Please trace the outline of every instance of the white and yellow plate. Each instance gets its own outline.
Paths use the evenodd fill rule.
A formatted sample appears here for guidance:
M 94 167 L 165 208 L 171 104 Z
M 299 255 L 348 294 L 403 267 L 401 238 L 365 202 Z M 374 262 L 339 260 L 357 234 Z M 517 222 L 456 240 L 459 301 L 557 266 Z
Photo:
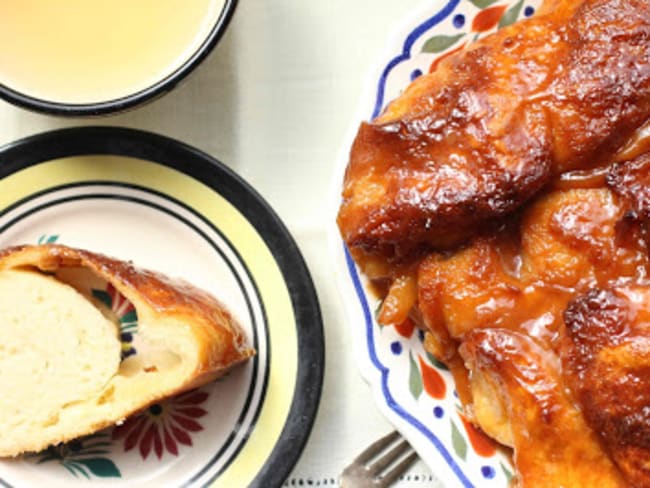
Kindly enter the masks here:
M 41 134 L 0 148 L 0 247 L 26 243 L 55 242 L 108 254 L 183 279 L 207 290 L 228 304 L 245 328 L 259 354 L 224 379 L 153 406 L 119 426 L 82 439 L 13 460 L 0 460 L 0 486 L 21 487 L 96 485 L 158 487 L 208 486 L 279 486 L 296 462 L 309 435 L 319 400 L 323 375 L 324 345 L 320 311 L 308 270 L 291 236 L 270 207 L 245 182 L 213 158 L 175 141 L 148 133 L 116 128 L 79 128 Z M 123 351 L 128 354 L 130 333 L 137 324 L 127 304 L 110 289 L 97 291 L 97 295 L 113 308 L 122 321 Z

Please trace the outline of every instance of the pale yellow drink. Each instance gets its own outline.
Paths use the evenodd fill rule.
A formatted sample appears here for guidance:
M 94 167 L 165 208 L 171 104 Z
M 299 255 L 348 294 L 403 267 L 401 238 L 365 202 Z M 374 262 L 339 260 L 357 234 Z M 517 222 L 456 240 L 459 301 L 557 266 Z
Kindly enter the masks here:
M 89 103 L 112 100 L 136 93 L 151 86 L 172 73 L 194 54 L 213 27 L 223 8 L 224 0 L 0 0 L 0 83 L 21 93 L 45 100 L 66 103 Z

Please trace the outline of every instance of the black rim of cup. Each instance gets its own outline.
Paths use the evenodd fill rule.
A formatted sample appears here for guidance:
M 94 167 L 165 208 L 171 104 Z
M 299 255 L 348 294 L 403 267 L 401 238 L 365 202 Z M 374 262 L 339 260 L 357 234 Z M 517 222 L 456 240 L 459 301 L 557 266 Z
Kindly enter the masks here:
M 211 52 L 223 35 L 233 15 L 237 4 L 237 0 L 225 0 L 222 10 L 215 24 L 199 47 L 183 64 L 170 74 L 149 87 L 135 93 L 119 98 L 107 101 L 77 104 L 47 101 L 17 91 L 0 84 L 0 98 L 18 106 L 31 110 L 53 115 L 72 116 L 94 116 L 121 112 L 152 100 L 168 92 L 193 71 Z

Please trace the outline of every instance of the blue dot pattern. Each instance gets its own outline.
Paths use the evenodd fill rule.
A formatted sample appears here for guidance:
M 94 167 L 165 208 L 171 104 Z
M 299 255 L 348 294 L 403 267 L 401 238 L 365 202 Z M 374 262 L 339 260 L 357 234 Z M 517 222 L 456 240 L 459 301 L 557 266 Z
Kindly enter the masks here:
M 457 14 L 453 19 L 453 26 L 459 29 L 462 28 L 465 24 L 465 16 L 461 14 Z
M 444 409 L 441 407 L 439 406 L 435 406 L 433 412 L 435 417 L 439 419 L 443 417 L 444 415 Z
M 481 467 L 481 472 L 483 476 L 487 479 L 492 479 L 495 477 L 496 473 L 493 467 L 491 466 L 486 466 L 488 465 Z
M 400 355 L 402 352 L 402 346 L 400 342 L 396 341 L 391 344 L 391 351 L 396 355 Z
M 535 12 L 535 9 L 531 6 L 527 6 L 524 11 L 524 15 L 527 17 L 531 17 Z
M 421 70 L 419 69 L 417 69 L 412 72 L 410 78 L 412 82 L 423 74 Z

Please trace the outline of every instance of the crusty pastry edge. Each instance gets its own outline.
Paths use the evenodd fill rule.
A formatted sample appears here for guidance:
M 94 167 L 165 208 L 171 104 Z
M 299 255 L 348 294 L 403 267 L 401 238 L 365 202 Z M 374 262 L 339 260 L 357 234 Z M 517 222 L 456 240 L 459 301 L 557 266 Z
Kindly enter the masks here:
M 0 251 L 0 270 L 15 269 L 33 269 L 52 274 L 62 268 L 81 267 L 92 271 L 96 276 L 109 282 L 128 300 L 133 304 L 139 316 L 174 318 L 180 321 L 191 331 L 199 348 L 197 367 L 187 377 L 189 381 L 170 391 L 162 391 L 157 395 L 149 398 L 130 411 L 123 412 L 123 418 L 111 418 L 91 426 L 86 431 L 71 433 L 59 440 L 65 442 L 113 425 L 161 400 L 206 384 L 222 376 L 233 367 L 254 355 L 255 351 L 250 345 L 243 329 L 224 305 L 210 294 L 182 280 L 169 278 L 159 273 L 135 267 L 132 263 L 118 260 L 101 254 L 56 244 L 15 246 Z M 155 319 L 149 326 L 155 326 Z

